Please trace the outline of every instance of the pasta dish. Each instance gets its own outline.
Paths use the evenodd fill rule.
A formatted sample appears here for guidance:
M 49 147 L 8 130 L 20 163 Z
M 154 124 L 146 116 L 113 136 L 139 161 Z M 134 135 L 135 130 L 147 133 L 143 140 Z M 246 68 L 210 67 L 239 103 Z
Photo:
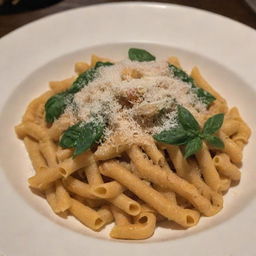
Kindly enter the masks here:
M 115 222 L 109 236 L 118 239 L 145 239 L 152 236 L 158 223 L 166 220 L 175 222 L 184 229 L 197 225 L 201 216 L 213 216 L 223 208 L 223 196 L 235 182 L 240 181 L 243 148 L 248 142 L 250 135 L 250 128 L 243 120 L 236 107 L 228 108 L 226 101 L 202 76 L 198 68 L 194 67 L 189 75 L 182 68 L 177 57 L 170 57 L 166 60 L 156 60 L 155 56 L 143 49 L 131 48 L 128 52 L 128 58 L 120 61 L 114 61 L 92 55 L 91 63 L 79 62 L 75 64 L 76 76 L 60 81 L 50 81 L 50 89 L 29 103 L 21 122 L 15 129 L 17 135 L 24 143 L 36 174 L 28 179 L 29 186 L 43 194 L 53 211 L 57 214 L 72 215 L 86 226 L 95 231 L 101 231 L 107 224 Z

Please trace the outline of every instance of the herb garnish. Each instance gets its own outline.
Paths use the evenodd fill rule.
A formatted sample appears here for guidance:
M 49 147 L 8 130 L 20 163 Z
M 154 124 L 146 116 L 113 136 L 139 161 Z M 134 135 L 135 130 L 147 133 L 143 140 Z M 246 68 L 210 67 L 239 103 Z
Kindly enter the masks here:
M 93 122 L 83 123 L 85 122 L 80 122 L 68 128 L 63 134 L 60 140 L 59 145 L 64 148 L 73 148 L 75 149 L 73 154 L 73 158 L 80 154 L 84 152 L 91 147 L 91 146 L 99 141 L 103 134 L 104 129 L 104 125 L 101 123 L 97 121 L 91 121 Z
M 222 126 L 224 118 L 224 114 L 217 114 L 209 118 L 205 123 L 203 129 L 201 129 L 199 124 L 192 114 L 185 108 L 179 105 L 178 108 L 178 127 L 169 130 L 165 130 L 153 136 L 155 140 L 165 143 L 175 145 L 185 145 L 185 155 L 184 153 L 185 158 L 189 157 L 197 152 L 202 148 L 202 143 L 204 139 L 208 144 L 209 144 L 217 148 L 224 148 L 224 144 L 222 140 L 218 137 L 214 135 L 220 128 Z
M 169 68 L 173 73 L 174 77 L 178 78 L 184 82 L 191 84 L 191 86 L 195 92 L 195 93 L 200 100 L 205 104 L 208 106 L 213 102 L 216 98 L 208 92 L 204 90 L 201 88 L 197 87 L 196 83 L 195 83 L 194 79 L 181 69 L 180 69 L 175 66 L 171 64 L 169 64 Z
M 73 101 L 74 94 L 78 92 L 96 77 L 98 68 L 104 66 L 109 66 L 113 65 L 113 63 L 107 62 L 97 62 L 94 68 L 92 68 L 79 75 L 77 79 L 75 80 L 70 88 L 64 92 L 59 93 L 53 96 L 46 102 L 45 107 L 45 118 L 48 123 L 50 123 L 54 122 L 54 120 L 58 119 L 61 114 L 63 114 L 64 111 L 67 105 Z
M 130 48 L 128 52 L 129 59 L 133 61 L 146 62 L 153 61 L 157 58 L 147 51 L 143 49 L 134 48 Z

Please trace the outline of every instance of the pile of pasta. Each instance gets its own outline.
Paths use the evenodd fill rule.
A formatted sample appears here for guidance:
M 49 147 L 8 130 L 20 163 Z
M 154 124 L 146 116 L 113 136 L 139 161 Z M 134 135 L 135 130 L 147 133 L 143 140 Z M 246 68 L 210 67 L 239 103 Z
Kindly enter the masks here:
M 74 77 L 61 81 L 50 82 L 50 89 L 29 104 L 20 124 L 15 127 L 17 135 L 23 141 L 36 174 L 28 180 L 30 186 L 42 192 L 53 211 L 57 214 L 66 213 L 72 215 L 85 225 L 95 231 L 99 231 L 106 225 L 111 222 L 115 223 L 110 233 L 111 238 L 124 239 L 146 239 L 153 235 L 158 222 L 165 220 L 173 221 L 185 229 L 196 225 L 201 216 L 212 216 L 218 213 L 223 207 L 223 195 L 233 183 L 239 181 L 241 174 L 239 168 L 241 166 L 243 146 L 249 141 L 250 129 L 242 119 L 237 108 L 228 109 L 226 102 L 204 79 L 201 75 L 199 69 L 194 67 L 191 74 L 197 85 L 212 94 L 216 99 L 209 109 L 210 115 L 218 113 L 225 113 L 224 122 L 217 135 L 223 140 L 225 148 L 217 150 L 203 143 L 202 149 L 193 156 L 185 160 L 180 146 L 175 146 L 156 142 L 151 138 L 147 144 L 132 142 L 126 143 L 121 136 L 116 135 L 112 140 L 117 143 L 99 145 L 95 151 L 89 150 L 74 158 L 72 157 L 73 149 L 62 149 L 58 144 L 61 134 L 69 127 L 65 120 L 48 125 L 45 121 L 44 105 L 50 97 L 69 88 L 75 79 Z M 75 70 L 78 74 L 82 73 L 102 59 L 94 55 L 90 65 L 83 62 L 76 63 Z M 177 58 L 171 57 L 168 61 L 173 65 L 181 67 Z

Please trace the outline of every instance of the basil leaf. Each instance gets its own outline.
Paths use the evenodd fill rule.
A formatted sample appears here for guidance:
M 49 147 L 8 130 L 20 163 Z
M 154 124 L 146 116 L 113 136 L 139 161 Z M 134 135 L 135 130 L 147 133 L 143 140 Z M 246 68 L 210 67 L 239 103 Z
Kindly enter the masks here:
M 174 77 L 178 78 L 184 82 L 189 83 L 191 83 L 191 85 L 194 85 L 194 81 L 192 77 L 188 76 L 188 74 L 181 69 L 171 64 L 169 64 L 169 68 L 173 73 Z
M 190 140 L 187 144 L 185 148 L 185 153 L 184 157 L 187 158 L 192 155 L 199 151 L 202 147 L 202 139 L 198 137 L 193 138 L 195 139 Z
M 104 125 L 99 122 L 95 121 L 91 121 L 93 122 L 84 123 L 80 122 L 70 127 L 65 131 L 60 140 L 59 145 L 63 147 L 64 148 L 73 148 L 75 149 L 73 154 L 73 158 L 74 157 L 84 152 L 88 149 L 95 143 L 100 140 L 100 139 L 103 134 L 104 129 Z
M 203 88 L 193 87 L 193 86 L 191 87 L 195 89 L 194 90 L 196 94 L 200 101 L 207 105 L 208 107 L 214 100 L 215 102 L 216 98 L 208 92 L 202 89 Z
M 161 142 L 174 145 L 183 145 L 187 143 L 188 143 L 189 140 L 191 140 L 190 134 L 181 127 L 177 127 L 179 128 L 174 128 L 169 130 L 165 130 L 159 133 L 154 135 L 153 138 L 158 141 Z
M 63 134 L 59 143 L 60 146 L 64 148 L 71 148 L 76 147 L 77 143 L 78 140 L 81 132 L 81 122 L 78 123 L 68 128 Z
M 203 129 L 203 134 L 213 134 L 219 130 L 223 123 L 224 119 L 224 114 L 217 114 L 213 116 L 208 119 L 205 123 Z
M 218 137 L 213 135 L 207 135 L 209 136 L 205 136 L 205 139 L 207 142 L 208 143 L 212 146 L 216 148 L 224 149 L 222 148 L 224 148 L 224 144 L 222 140 Z
M 171 64 L 169 64 L 169 68 L 173 73 L 174 77 L 178 78 L 184 82 L 191 84 L 191 86 L 199 99 L 199 100 L 208 106 L 216 99 L 215 97 L 206 91 L 201 88 L 199 88 L 197 87 L 195 82 L 194 79 L 181 69 L 180 69 L 175 66 Z
M 70 95 L 66 92 L 61 92 L 63 93 L 59 93 L 53 96 L 49 99 L 48 100 L 45 105 L 45 114 L 46 112 L 45 118 L 48 123 L 52 123 L 56 119 L 64 112 L 65 108 L 67 105 L 72 99 L 72 95 Z
M 186 131 L 190 131 L 196 133 L 196 134 L 199 133 L 200 129 L 200 127 L 197 121 L 191 113 L 185 108 L 179 105 L 178 106 L 178 120 L 179 122 Z
M 103 67 L 115 65 L 113 63 L 109 62 L 100 62 L 100 61 L 96 63 L 94 68 L 97 69 L 100 67 Z
M 153 61 L 157 58 L 147 51 L 143 49 L 134 48 L 130 48 L 128 52 L 129 59 L 133 61 L 137 61 L 141 62 L 148 61 Z
M 77 79 L 73 82 L 72 86 L 66 91 L 55 95 L 50 98 L 45 104 L 46 120 L 48 123 L 52 123 L 56 119 L 63 113 L 68 103 L 70 103 L 73 99 L 73 95 L 78 92 L 85 86 L 95 78 L 97 74 L 97 69 L 100 67 L 113 65 L 113 63 L 107 62 L 97 62 L 94 68 L 92 68 L 79 75 Z
M 99 67 L 102 67 L 109 66 L 113 65 L 113 63 L 107 62 L 97 62 L 94 68 L 92 68 L 79 75 L 77 79 L 74 81 L 72 85 L 68 90 L 69 93 L 76 93 L 79 91 L 96 77 L 97 72 L 96 72 Z
M 91 122 L 86 124 L 85 124 L 82 129 L 76 145 L 75 150 L 73 155 L 74 157 L 84 152 L 88 149 L 95 143 L 100 139 L 103 134 L 103 132 L 104 126 L 98 123 Z
M 92 68 L 79 75 L 77 79 L 73 82 L 72 86 L 68 89 L 68 93 L 72 93 L 73 94 L 78 92 L 86 85 L 94 79 L 96 74 L 96 69 Z

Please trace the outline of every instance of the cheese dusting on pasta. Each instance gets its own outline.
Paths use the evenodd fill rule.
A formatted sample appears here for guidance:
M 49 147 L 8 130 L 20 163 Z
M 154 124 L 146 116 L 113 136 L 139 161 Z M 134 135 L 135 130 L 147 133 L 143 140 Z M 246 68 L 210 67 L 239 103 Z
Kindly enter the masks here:
M 99 73 L 97 77 L 79 92 L 75 96 L 72 105 L 67 108 L 64 115 L 77 120 L 87 122 L 96 118 L 103 122 L 107 122 L 107 127 L 105 130 L 105 137 L 109 136 L 114 132 L 122 132 L 131 136 L 144 133 L 151 135 L 176 126 L 176 108 L 177 104 L 184 106 L 197 116 L 206 112 L 206 106 L 198 98 L 190 84 L 184 82 L 179 79 L 174 77 L 172 73 L 168 68 L 168 64 L 166 61 L 138 62 L 127 60 L 123 60 L 112 66 L 99 68 Z
M 190 76 L 183 71 L 177 58 L 172 57 L 166 61 L 157 61 L 155 56 L 143 49 L 131 48 L 128 52 L 129 58 L 115 63 L 93 55 L 91 65 L 83 62 L 77 63 L 75 69 L 79 75 L 65 80 L 50 83 L 50 90 L 33 100 L 28 106 L 20 124 L 15 127 L 16 135 L 23 140 L 36 174 L 28 179 L 29 186 L 43 193 L 52 210 L 57 214 L 68 214 L 73 216 L 86 226 L 95 231 L 99 231 L 109 223 L 115 222 L 109 236 L 118 239 L 147 239 L 153 235 L 160 220 L 173 221 L 185 229 L 197 225 L 201 216 L 209 217 L 218 213 L 223 207 L 223 196 L 233 184 L 241 179 L 240 167 L 242 162 L 243 148 L 248 142 L 251 133 L 250 129 L 235 107 L 229 109 L 225 99 L 210 86 L 201 75 L 198 68 L 193 68 Z

